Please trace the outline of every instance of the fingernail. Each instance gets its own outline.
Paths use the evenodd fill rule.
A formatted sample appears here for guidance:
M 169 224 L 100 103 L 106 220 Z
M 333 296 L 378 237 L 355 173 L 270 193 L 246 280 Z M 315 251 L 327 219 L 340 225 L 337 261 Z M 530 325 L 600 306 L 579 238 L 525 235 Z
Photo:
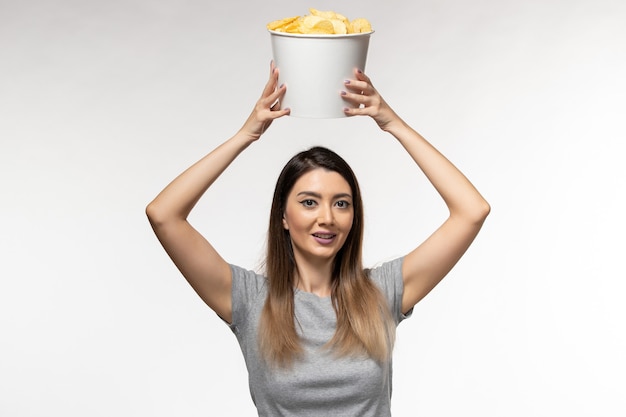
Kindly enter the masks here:
M 341 91 L 341 95 L 345 95 L 348 93 L 345 91 Z
M 283 88 L 285 84 L 283 82 L 279 87 L 279 89 L 282 89 Z
M 344 107 L 343 110 L 344 112 L 348 112 L 349 110 L 349 108 L 348 107 Z
M 357 69 L 357 71 L 360 75 L 361 74 L 364 72 L 360 69 Z
M 346 84 L 350 84 L 350 80 L 345 80 L 344 83 Z

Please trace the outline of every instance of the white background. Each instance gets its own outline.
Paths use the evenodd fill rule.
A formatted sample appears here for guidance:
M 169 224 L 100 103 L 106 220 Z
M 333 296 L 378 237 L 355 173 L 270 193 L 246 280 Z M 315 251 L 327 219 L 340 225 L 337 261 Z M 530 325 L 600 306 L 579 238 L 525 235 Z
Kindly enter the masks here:
M 625 224 L 623 142 L 626 135 L 626 4 L 621 0 L 509 0 L 331 1 L 83 0 L 0 1 L 0 416 L 254 416 L 244 363 L 234 335 L 198 298 L 162 251 L 144 216 L 145 205 L 177 174 L 234 133 L 247 117 L 267 78 L 271 52 L 266 22 L 307 12 L 308 7 L 337 10 L 350 17 L 368 17 L 375 26 L 366 71 L 395 110 L 459 166 L 492 204 L 492 212 L 474 245 L 450 275 L 415 310 L 413 317 L 399 326 L 395 360 L 393 406 L 394 416 L 626 416 L 625 268 L 623 263 Z M 444 205 L 398 144 L 365 118 L 312 121 L 294 118 L 279 119 L 261 141 L 247 150 L 214 186 L 193 212 L 192 221 L 230 262 L 254 269 L 262 256 L 271 194 L 278 171 L 292 154 L 316 143 L 331 147 L 346 158 L 360 178 L 366 205 L 365 259 L 368 266 L 405 253 L 424 239 L 445 217 Z

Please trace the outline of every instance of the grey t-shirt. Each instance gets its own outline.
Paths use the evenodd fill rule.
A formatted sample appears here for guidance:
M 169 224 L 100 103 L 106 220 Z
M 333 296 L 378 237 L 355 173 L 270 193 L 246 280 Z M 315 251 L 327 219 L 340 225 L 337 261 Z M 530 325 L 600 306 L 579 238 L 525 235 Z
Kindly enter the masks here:
M 249 375 L 249 384 L 251 395 L 260 416 L 294 416 L 303 417 L 308 416 L 375 417 L 390 416 L 392 368 L 391 361 L 382 364 L 366 357 L 338 357 L 323 347 L 334 335 L 336 324 L 336 317 L 330 297 L 319 297 L 314 294 L 296 290 L 294 295 L 295 305 L 296 327 L 304 349 L 304 357 L 287 370 L 270 368 L 260 359 L 257 342 L 258 324 L 267 294 L 266 277 L 231 264 L 233 276 L 232 287 L 232 323 L 230 327 L 237 337 L 244 356 Z M 370 270 L 370 277 L 381 290 L 387 300 L 396 324 L 406 318 L 401 311 L 401 303 L 403 287 L 401 270 L 402 257 Z

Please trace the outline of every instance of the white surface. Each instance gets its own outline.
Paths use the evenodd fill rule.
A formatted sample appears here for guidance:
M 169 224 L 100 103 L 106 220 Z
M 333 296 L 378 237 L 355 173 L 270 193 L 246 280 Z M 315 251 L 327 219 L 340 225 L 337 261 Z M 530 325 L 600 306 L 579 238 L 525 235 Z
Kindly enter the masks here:
M 270 2 L 146 1 L 4 1 L 0 2 L 0 413 L 8 417 L 55 416 L 254 416 L 241 353 L 231 332 L 196 296 L 161 250 L 143 213 L 145 205 L 178 173 L 235 132 L 247 117 L 266 80 L 272 51 L 265 23 L 281 17 L 305 13 L 308 5 L 285 0 Z M 376 32 L 370 43 L 367 71 L 382 94 L 406 120 L 427 137 L 466 173 L 492 204 L 492 213 L 475 243 L 448 278 L 416 308 L 413 318 L 400 325 L 395 355 L 394 416 L 479 416 L 484 417 L 625 416 L 626 367 L 624 234 L 624 144 L 626 104 L 626 5 L 622 0 L 434 1 L 383 3 L 371 0 L 340 3 L 321 0 L 309 6 L 371 19 Z M 280 168 L 293 153 L 316 143 L 331 147 L 350 161 L 362 183 L 367 219 L 365 253 L 367 265 L 405 253 L 429 234 L 446 216 L 441 202 L 401 148 L 367 119 L 314 120 L 290 118 L 275 122 L 262 141 L 248 149 L 199 204 L 191 219 L 229 261 L 253 268 L 261 257 L 272 188 Z
M 340 96 L 342 90 L 347 90 L 344 84 L 345 80 L 354 79 L 354 69 L 366 70 L 367 54 L 371 33 L 343 35 L 298 35 L 270 31 L 273 58 L 279 69 L 279 85 L 285 83 L 287 90 L 281 102 L 281 108 L 291 108 L 290 116 L 310 118 L 342 118 L 346 116 L 343 110 L 346 107 L 355 107 Z

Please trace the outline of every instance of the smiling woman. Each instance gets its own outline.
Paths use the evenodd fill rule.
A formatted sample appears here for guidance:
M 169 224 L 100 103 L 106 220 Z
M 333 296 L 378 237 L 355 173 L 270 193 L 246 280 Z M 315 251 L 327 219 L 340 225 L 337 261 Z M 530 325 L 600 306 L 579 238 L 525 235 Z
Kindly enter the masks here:
M 278 178 L 271 210 L 267 260 L 268 294 L 261 317 L 259 337 L 261 355 L 271 364 L 289 367 L 302 352 L 292 313 L 295 309 L 293 291 L 297 289 L 321 297 L 332 297 L 337 311 L 337 317 L 331 328 L 337 330 L 327 344 L 346 354 L 364 354 L 382 361 L 388 360 L 393 338 L 393 328 L 388 306 L 379 290 L 373 285 L 362 267 L 361 254 L 363 227 L 363 215 L 361 195 L 357 180 L 351 168 L 339 155 L 325 148 L 315 147 L 295 156 L 288 162 Z
M 353 216 L 352 195 L 348 182 L 337 172 L 327 171 L 321 168 L 317 168 L 301 176 L 293 187 L 288 197 L 282 220 L 285 230 L 289 232 L 298 269 L 297 286 L 309 292 L 314 292 L 328 286 L 325 282 L 317 283 L 315 277 L 303 278 L 303 274 L 307 273 L 304 264 L 314 266 L 313 271 L 321 269 L 330 271 L 334 257 L 342 247 L 352 227 Z
M 353 171 L 339 155 L 324 147 L 315 147 L 297 154 L 284 167 L 277 181 L 271 207 L 267 241 L 266 270 L 261 274 L 227 263 L 214 248 L 187 220 L 192 208 L 211 185 L 241 152 L 260 138 L 273 121 L 291 112 L 273 105 L 285 94 L 286 87 L 278 84 L 278 69 L 272 65 L 268 82 L 252 113 L 237 133 L 174 180 L 146 208 L 153 229 L 168 254 L 197 293 L 230 327 L 236 336 L 245 358 L 253 400 L 261 416 L 391 416 L 391 358 L 396 326 L 410 314 L 414 306 L 443 279 L 471 244 L 490 210 L 489 205 L 462 173 L 421 136 L 396 115 L 361 71 L 356 71 L 340 96 L 347 102 L 345 116 L 369 115 L 380 128 L 398 140 L 442 197 L 450 212 L 448 219 L 427 239 L 406 255 L 370 270 L 362 266 L 363 210 L 360 189 Z

